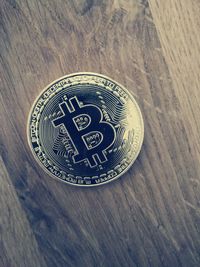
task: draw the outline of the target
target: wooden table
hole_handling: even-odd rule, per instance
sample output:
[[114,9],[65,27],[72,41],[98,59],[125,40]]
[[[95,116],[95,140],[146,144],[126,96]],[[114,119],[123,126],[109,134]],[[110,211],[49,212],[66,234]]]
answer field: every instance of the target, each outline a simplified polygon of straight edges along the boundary
[[[200,33],[200,0],[194,0],[73,0],[0,0],[1,103],[0,108],[1,123],[0,128],[1,149],[0,170],[0,267],[61,267],[65,266],[96,267],[151,267],[177,267],[200,267]],[[77,188],[52,179],[40,168],[33,158],[27,143],[26,128],[28,112],[35,98],[47,84],[63,75],[81,71],[86,71],[102,73],[125,85],[134,96],[141,108],[145,125],[145,137],[142,150],[136,162],[124,176],[113,182],[97,188]]]

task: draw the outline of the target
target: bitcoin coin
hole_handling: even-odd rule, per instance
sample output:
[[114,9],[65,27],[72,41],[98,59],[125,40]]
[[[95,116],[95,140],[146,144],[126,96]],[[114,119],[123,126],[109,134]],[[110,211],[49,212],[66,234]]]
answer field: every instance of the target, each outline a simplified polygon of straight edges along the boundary
[[32,153],[37,161],[50,175],[70,184],[82,186],[93,186],[106,183],[117,178],[127,171],[139,154],[142,145],[144,134],[144,128],[142,116],[139,108],[133,96],[121,85],[109,78],[100,74],[90,73],[75,73],[60,78],[52,83],[44,89],[34,103],[29,116],[27,130],[28,140]]

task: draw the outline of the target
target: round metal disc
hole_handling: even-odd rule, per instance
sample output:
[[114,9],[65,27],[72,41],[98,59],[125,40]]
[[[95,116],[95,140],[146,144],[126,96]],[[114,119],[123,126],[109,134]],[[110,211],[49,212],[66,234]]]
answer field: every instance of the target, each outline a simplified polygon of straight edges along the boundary
[[99,74],[91,73],[76,73],[62,77],[46,87],[36,100],[33,106],[29,116],[27,131],[29,144],[36,159],[40,164],[50,175],[68,183],[81,186],[92,186],[106,183],[119,177],[132,165],[139,153],[143,141],[144,133],[143,119],[139,108],[132,95],[122,86],[109,78]]

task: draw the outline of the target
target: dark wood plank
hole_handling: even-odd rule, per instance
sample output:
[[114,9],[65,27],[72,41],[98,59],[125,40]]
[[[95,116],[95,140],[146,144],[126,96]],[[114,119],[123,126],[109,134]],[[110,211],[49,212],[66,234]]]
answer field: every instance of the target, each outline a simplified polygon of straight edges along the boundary
[[40,253],[38,246],[31,228],[28,222],[25,214],[20,204],[14,188],[11,182],[2,158],[0,158],[0,215],[1,213],[0,220],[0,266],[12,267],[16,267],[20,266],[24,267],[31,266],[46,267],[46,265],[42,255]]

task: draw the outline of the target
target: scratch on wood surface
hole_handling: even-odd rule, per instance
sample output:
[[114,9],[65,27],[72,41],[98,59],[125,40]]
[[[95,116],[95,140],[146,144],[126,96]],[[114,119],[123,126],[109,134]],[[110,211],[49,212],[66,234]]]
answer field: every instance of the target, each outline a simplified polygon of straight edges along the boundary
[[200,208],[198,207],[197,207],[191,203],[187,201],[184,199],[184,203],[189,207],[192,209],[200,216]]

